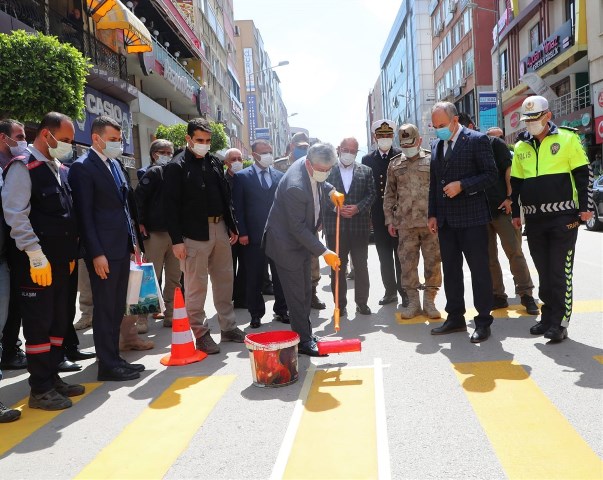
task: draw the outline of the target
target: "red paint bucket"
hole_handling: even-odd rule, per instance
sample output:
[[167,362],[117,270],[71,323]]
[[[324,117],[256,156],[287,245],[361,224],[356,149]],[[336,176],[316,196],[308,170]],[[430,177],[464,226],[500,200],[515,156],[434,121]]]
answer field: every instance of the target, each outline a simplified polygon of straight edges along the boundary
[[298,377],[298,351],[299,335],[291,331],[272,331],[268,332],[248,334],[245,338],[245,344],[250,354],[253,384],[260,387],[278,387],[288,385],[297,381]]

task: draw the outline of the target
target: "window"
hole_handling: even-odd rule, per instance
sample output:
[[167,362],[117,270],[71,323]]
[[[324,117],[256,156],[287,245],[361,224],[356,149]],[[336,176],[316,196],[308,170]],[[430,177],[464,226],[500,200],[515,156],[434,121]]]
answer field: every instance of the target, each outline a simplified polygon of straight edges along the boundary
[[465,71],[467,76],[473,74],[474,70],[474,58],[473,49],[471,49],[465,53],[464,61],[465,67]]
[[569,93],[570,93],[570,91],[571,85],[570,80],[568,76],[567,78],[557,83],[552,86],[553,91],[557,94],[558,97],[560,97]]
[[540,23],[536,23],[529,31],[529,40],[530,44],[529,47],[529,51],[532,51],[539,47],[540,41]]
[[467,33],[471,30],[472,26],[472,16],[471,18],[472,13],[472,9],[466,9],[463,15],[464,32]]
[[572,20],[572,26],[575,26],[575,0],[566,0],[565,3],[565,21]]
[[508,51],[504,50],[500,55],[499,59],[500,73],[499,71],[500,77],[500,89],[505,90],[508,86]]

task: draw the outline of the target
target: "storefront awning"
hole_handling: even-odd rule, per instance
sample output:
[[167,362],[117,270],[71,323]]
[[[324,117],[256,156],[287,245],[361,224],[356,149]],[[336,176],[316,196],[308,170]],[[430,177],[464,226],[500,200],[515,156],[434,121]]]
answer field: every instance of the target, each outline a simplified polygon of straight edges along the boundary
[[89,10],[98,30],[123,30],[124,34],[124,40],[127,53],[142,53],[152,51],[152,45],[151,34],[143,23],[119,0],[87,0]]

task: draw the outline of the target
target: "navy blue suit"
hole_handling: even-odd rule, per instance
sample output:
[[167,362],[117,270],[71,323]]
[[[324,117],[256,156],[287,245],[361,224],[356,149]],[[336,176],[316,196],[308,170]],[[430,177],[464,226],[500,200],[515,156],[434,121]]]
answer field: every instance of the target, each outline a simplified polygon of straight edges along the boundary
[[[463,275],[463,254],[471,271],[474,305],[478,312],[475,322],[476,326],[489,326],[492,322],[491,312],[493,301],[491,276],[489,271],[488,240],[487,224],[492,220],[485,190],[496,182],[498,173],[490,143],[486,135],[459,126],[460,132],[448,161],[444,161],[444,141],[438,140],[432,144],[430,178],[429,205],[428,218],[437,217],[439,239],[444,277],[444,286],[447,302],[445,309],[451,322],[465,324],[464,282]],[[445,196],[443,189],[446,185],[455,181],[461,181],[462,190],[458,195],[452,198]]]
[[[117,367],[122,363],[119,354],[119,335],[120,325],[125,311],[130,257],[134,249],[126,215],[128,184],[123,171],[119,169],[121,185],[119,189],[110,170],[100,157],[91,149],[70,166],[69,180],[73,193],[73,198],[85,252],[84,256],[90,277],[94,304],[93,319],[93,336],[99,363],[99,372]],[[102,255],[107,258],[109,266],[108,279],[102,280],[96,273],[93,266],[93,259]]]
[[[249,244],[242,247],[246,270],[246,297],[248,309],[252,317],[262,317],[265,313],[265,306],[263,297],[261,293],[263,283],[266,259],[264,251],[261,245],[264,230],[268,216],[273,203],[276,190],[283,173],[270,167],[267,172],[271,179],[271,186],[267,189],[263,188],[255,168],[251,166],[235,174],[233,184],[233,203],[239,231],[239,237],[248,236]],[[270,260],[275,298],[274,311],[277,315],[287,314],[287,307],[276,269],[275,265]]]

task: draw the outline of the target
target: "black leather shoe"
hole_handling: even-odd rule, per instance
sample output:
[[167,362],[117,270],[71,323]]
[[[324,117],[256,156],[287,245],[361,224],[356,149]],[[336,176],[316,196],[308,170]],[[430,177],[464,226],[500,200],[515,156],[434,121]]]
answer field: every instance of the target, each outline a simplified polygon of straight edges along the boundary
[[531,315],[539,315],[540,312],[538,307],[534,299],[531,295],[523,295],[521,298],[521,304],[526,307],[526,312]]
[[409,306],[409,298],[407,293],[406,290],[403,289],[400,293],[400,294],[402,301],[402,307],[405,308]]
[[5,370],[18,370],[27,368],[27,360],[26,355],[21,349],[17,349],[13,355],[8,355],[7,352],[4,353],[2,362],[0,364],[0,369]]
[[261,292],[264,295],[274,295],[274,291],[273,284],[271,283],[264,285]]
[[278,314],[274,316],[274,320],[285,324],[290,324],[290,319],[288,314],[284,314],[280,315]]
[[250,328],[256,329],[260,327],[261,325],[261,318],[256,316],[253,316],[250,323]]
[[548,339],[553,343],[557,343],[563,341],[568,336],[567,332],[567,328],[559,326],[552,326],[544,333],[544,337]]
[[392,303],[397,302],[398,298],[397,293],[392,294],[388,295],[387,294],[380,300],[379,301],[379,305],[384,305]]
[[471,343],[479,343],[487,340],[490,336],[491,335],[491,331],[490,327],[477,327],[473,333],[470,338]]
[[358,304],[356,307],[356,312],[361,314],[364,315],[371,315],[372,312],[368,306],[369,305],[363,304]]
[[431,335],[441,335],[458,332],[467,332],[467,327],[465,323],[460,323],[459,321],[455,322],[448,320],[446,320],[442,326],[433,328],[431,331]]
[[503,308],[507,308],[509,306],[507,298],[502,296],[494,296],[494,300],[492,309],[494,310]]
[[314,309],[321,310],[326,308],[326,304],[320,300],[317,296],[315,292],[314,292],[312,296],[312,300],[311,307]]
[[140,377],[140,373],[134,370],[127,368],[123,366],[119,366],[111,369],[103,370],[99,370],[97,378],[100,381],[127,381],[139,378]]
[[530,334],[535,335],[542,335],[548,331],[550,327],[550,324],[546,324],[541,321],[536,324],[530,328]]
[[68,360],[75,362],[79,360],[85,360],[97,357],[96,356],[95,352],[84,352],[76,348],[65,349],[65,355]]
[[347,309],[345,306],[344,308],[340,308],[339,313],[340,317],[346,317],[347,315]]
[[65,357],[64,361],[59,364],[58,369],[59,372],[69,372],[78,371],[82,369],[82,366],[69,360]]
[[313,340],[305,342],[300,342],[298,346],[298,353],[300,354],[317,357],[324,356],[328,355],[320,355],[318,349],[317,343]]
[[141,372],[145,370],[145,365],[141,364],[130,363],[123,359],[121,359],[120,363],[120,367],[126,368],[126,369],[137,372]]

